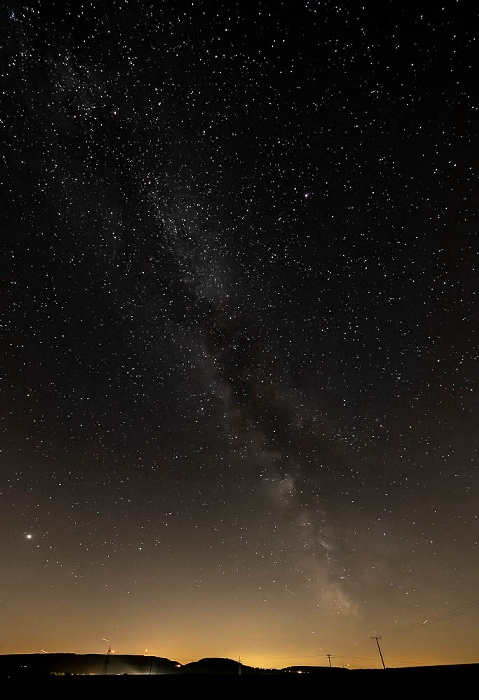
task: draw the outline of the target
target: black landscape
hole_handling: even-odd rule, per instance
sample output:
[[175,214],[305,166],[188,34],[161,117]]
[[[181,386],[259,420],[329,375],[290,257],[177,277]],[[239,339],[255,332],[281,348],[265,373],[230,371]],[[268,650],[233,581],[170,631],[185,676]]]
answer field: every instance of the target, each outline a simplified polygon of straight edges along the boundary
[[60,691],[72,687],[95,692],[103,687],[101,683],[119,683],[114,688],[121,689],[132,677],[137,682],[144,683],[147,677],[153,688],[159,689],[171,681],[175,685],[168,685],[168,689],[189,687],[189,681],[203,687],[208,685],[240,690],[245,687],[262,689],[282,687],[305,690],[311,688],[350,690],[380,687],[399,688],[409,687],[418,689],[422,687],[434,688],[478,682],[479,674],[479,664],[468,664],[377,669],[348,669],[339,667],[317,666],[293,666],[280,669],[267,669],[251,667],[235,660],[224,658],[206,658],[183,665],[167,658],[154,656],[53,653],[49,654],[14,654],[0,656],[0,682],[15,682],[28,685],[48,683],[49,689]]

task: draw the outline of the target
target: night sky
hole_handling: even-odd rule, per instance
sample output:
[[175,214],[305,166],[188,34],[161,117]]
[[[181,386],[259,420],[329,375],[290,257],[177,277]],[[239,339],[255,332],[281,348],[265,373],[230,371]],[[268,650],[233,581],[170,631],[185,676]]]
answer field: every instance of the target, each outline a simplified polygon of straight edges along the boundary
[[479,662],[478,339],[478,166],[479,162],[478,11],[466,2],[202,1],[33,2],[2,2],[0,22],[1,70],[1,290],[0,653],[68,651],[82,653],[150,653],[184,662],[220,655],[264,667],[318,664],[381,666],[374,637],[379,635],[386,665]]

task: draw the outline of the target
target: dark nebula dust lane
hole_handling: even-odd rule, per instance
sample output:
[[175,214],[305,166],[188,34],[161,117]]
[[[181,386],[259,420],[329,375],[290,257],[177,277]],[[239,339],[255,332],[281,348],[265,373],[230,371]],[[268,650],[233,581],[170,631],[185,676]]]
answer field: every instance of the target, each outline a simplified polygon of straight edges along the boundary
[[102,652],[108,639],[121,654],[148,652],[184,662],[208,656],[239,658],[257,667],[326,662],[329,653],[353,667],[379,665],[373,636],[382,636],[387,665],[475,662],[477,645],[478,520],[477,287],[477,11],[462,1],[441,4],[298,2],[129,2],[68,4],[36,1],[28,5],[11,1],[1,8],[0,178],[1,446],[0,493],[3,653],[50,651]]

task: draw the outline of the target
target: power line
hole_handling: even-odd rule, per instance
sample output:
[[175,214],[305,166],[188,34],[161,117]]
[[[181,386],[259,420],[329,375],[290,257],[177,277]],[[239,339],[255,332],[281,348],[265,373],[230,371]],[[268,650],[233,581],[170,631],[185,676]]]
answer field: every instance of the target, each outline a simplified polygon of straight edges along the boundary
[[419,629],[446,621],[455,617],[471,613],[478,609],[479,609],[479,600],[475,600],[439,614],[435,616],[428,618],[422,622],[414,623],[397,632],[406,632],[415,629]]
[[[406,664],[417,666],[427,666],[431,664],[421,662],[401,659],[389,658],[388,656],[388,668],[397,667],[401,667]],[[307,656],[267,657],[254,657],[255,659],[268,660],[274,659],[275,660],[322,658],[323,655],[305,655]],[[377,657],[358,657],[350,655],[331,655],[327,654],[323,656],[339,659],[347,659],[357,661],[375,661]],[[381,637],[377,638],[381,640]]]

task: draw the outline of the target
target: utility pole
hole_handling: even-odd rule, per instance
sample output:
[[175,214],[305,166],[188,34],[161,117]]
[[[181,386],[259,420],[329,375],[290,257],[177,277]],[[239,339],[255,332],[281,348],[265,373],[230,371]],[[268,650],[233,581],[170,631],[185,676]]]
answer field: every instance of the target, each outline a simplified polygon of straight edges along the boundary
[[381,650],[379,643],[379,639],[383,638],[382,637],[372,636],[371,638],[376,640],[377,645],[379,652],[379,653],[383,667],[383,669],[387,669],[386,668]]
[[331,656],[332,655],[328,654],[326,656],[329,660],[329,665],[330,669],[332,667],[331,664]]
[[102,675],[107,675],[107,673],[110,657],[112,652],[111,645],[111,643],[104,662],[104,663],[101,676]]

